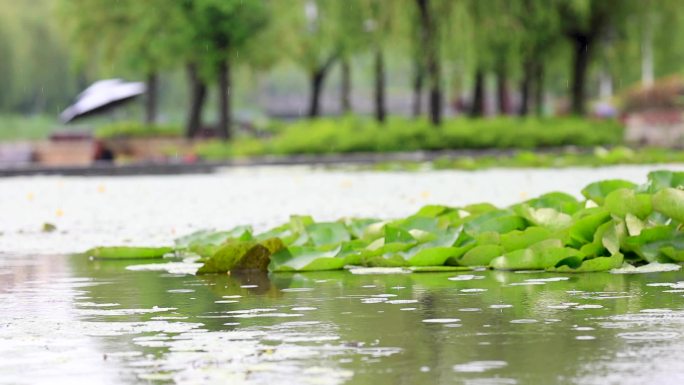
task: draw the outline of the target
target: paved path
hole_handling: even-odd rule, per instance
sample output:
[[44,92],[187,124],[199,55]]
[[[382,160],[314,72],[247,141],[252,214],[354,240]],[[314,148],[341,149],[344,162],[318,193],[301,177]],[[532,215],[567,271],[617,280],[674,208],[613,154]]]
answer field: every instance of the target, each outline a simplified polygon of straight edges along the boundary
[[[544,169],[465,171],[379,172],[328,171],[303,167],[259,167],[226,169],[215,174],[170,176],[110,177],[70,177],[50,176],[3,178],[0,183],[0,253],[39,253],[48,254],[80,251],[96,245],[129,244],[149,245],[170,243],[173,238],[201,228],[228,228],[240,224],[253,224],[258,231],[282,223],[292,214],[312,214],[317,220],[331,220],[346,216],[365,216],[390,218],[408,215],[427,203],[440,203],[454,206],[483,201],[506,205],[556,189],[578,195],[581,188],[590,182],[608,178],[623,178],[643,183],[648,171],[667,167],[661,166],[621,166],[595,169]],[[56,224],[57,232],[41,233],[45,222]],[[683,165],[668,168],[684,170]]]

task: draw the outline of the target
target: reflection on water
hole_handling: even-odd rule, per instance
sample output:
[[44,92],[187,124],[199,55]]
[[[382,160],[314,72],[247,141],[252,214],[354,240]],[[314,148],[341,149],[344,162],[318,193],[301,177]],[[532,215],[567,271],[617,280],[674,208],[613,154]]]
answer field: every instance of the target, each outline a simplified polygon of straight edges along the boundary
[[184,383],[401,384],[429,383],[460,384],[527,384],[566,383],[597,384],[684,383],[684,368],[678,362],[684,351],[684,310],[682,292],[684,272],[637,275],[586,274],[577,276],[539,273],[474,272],[379,275],[330,272],[300,274],[216,276],[197,277],[185,274],[182,263],[160,271],[158,266],[127,268],[131,262],[94,262],[76,258],[4,259],[0,260],[0,313],[6,315],[0,323],[0,378],[10,383],[71,382],[76,378],[97,383],[135,383],[151,381]]

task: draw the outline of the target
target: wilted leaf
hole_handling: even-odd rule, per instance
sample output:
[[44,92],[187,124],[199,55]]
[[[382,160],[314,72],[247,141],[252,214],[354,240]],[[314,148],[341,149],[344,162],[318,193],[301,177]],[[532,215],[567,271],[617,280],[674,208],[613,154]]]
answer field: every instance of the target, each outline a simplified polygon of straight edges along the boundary
[[270,262],[271,255],[281,250],[285,247],[282,241],[276,237],[259,243],[251,241],[230,241],[222,246],[210,257],[205,260],[204,265],[199,268],[197,274],[219,274],[226,273],[230,271],[240,271],[249,270],[266,271]]

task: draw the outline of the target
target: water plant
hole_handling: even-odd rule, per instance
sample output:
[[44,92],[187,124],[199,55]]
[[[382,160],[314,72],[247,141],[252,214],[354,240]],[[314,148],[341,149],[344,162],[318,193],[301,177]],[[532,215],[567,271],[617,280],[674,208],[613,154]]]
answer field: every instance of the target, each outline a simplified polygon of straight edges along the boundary
[[289,222],[264,232],[256,233],[248,226],[242,226],[226,231],[199,231],[176,240],[174,248],[152,250],[144,248],[97,248],[87,254],[102,258],[158,257],[171,251],[174,255],[193,256],[203,264],[196,274],[224,274],[232,271],[265,270],[272,272],[291,272],[337,270],[350,266],[379,267],[398,267],[416,271],[435,271],[449,266],[465,268],[483,267],[500,270],[543,270],[564,273],[598,272],[621,268],[637,267],[652,263],[684,263],[684,172],[663,171],[650,172],[646,183],[639,185],[623,180],[606,180],[592,183],[582,189],[583,201],[563,192],[553,192],[504,208],[485,203],[456,207],[430,205],[407,217],[393,220],[347,218],[334,222],[315,222],[311,216],[292,216]]

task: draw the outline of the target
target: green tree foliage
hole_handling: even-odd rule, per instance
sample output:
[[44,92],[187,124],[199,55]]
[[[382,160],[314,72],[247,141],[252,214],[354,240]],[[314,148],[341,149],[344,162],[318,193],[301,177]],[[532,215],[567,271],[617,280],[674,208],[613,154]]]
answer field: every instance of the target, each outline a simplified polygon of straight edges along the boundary
[[[218,105],[219,116],[217,131],[220,137],[228,140],[231,136],[232,111],[230,100],[231,76],[231,69],[241,51],[252,52],[248,47],[254,37],[266,27],[269,19],[269,11],[265,1],[219,0],[183,0],[179,5],[186,17],[187,27],[185,50],[187,56],[194,66],[199,66],[206,78],[217,79],[219,107]],[[196,127],[189,127],[188,130],[196,130]]]
[[36,0],[31,2],[15,1],[0,1],[0,85],[0,110],[5,112],[40,113],[45,111],[56,112],[65,106],[77,86],[75,74],[70,69],[69,49],[58,25],[52,17],[54,3],[49,0]]
[[[679,38],[684,19],[684,5],[679,0],[344,0],[114,0],[70,0],[21,2],[0,0],[0,109],[25,112],[58,111],[89,81],[106,75],[145,79],[148,85],[147,120],[152,123],[156,118],[158,84],[180,70],[187,69],[189,101],[186,134],[191,137],[203,130],[202,111],[212,86],[217,87],[218,135],[224,138],[231,138],[233,74],[240,65],[259,72],[282,62],[296,63],[306,74],[310,85],[309,117],[320,116],[325,81],[338,63],[342,74],[340,102],[342,111],[351,112],[351,77],[357,63],[371,62],[368,88],[373,90],[374,116],[382,123],[388,114],[386,90],[391,68],[413,68],[413,115],[421,115],[421,95],[427,90],[430,121],[440,124],[450,91],[469,99],[472,116],[484,115],[488,77],[496,77],[497,111],[503,114],[541,112],[545,93],[570,99],[573,113],[585,114],[588,98],[596,94],[598,75],[614,79],[618,89],[684,70],[684,40]],[[170,87],[182,89],[175,79]]]

